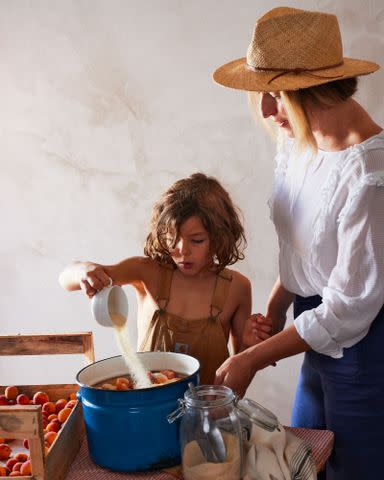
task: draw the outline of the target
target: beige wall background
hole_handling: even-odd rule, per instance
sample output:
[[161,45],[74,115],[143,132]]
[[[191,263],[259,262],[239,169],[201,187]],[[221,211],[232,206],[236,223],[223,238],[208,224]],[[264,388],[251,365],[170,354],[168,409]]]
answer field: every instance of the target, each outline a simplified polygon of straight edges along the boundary
[[[97,359],[118,354],[112,331],[96,325],[92,318],[88,299],[79,292],[70,294],[61,290],[57,281],[59,272],[70,262],[77,259],[111,263],[128,256],[141,254],[152,204],[166,187],[178,178],[200,170],[219,177],[243,211],[248,240],[246,260],[235,266],[253,281],[253,311],[264,311],[266,300],[277,273],[277,245],[267,206],[274,166],[272,141],[262,129],[255,127],[249,114],[244,93],[225,89],[212,83],[211,73],[217,66],[245,54],[256,18],[281,3],[270,0],[124,0],[34,0],[0,0],[0,89],[1,93],[0,126],[1,177],[0,310],[1,334],[94,331]],[[384,7],[381,0],[289,1],[289,6],[328,11],[339,15],[346,56],[360,57],[384,63]],[[82,363],[80,358],[22,358],[1,358],[0,368],[1,384],[72,382]],[[273,410],[283,422],[289,423],[289,414],[301,358],[295,357],[258,373],[247,394]],[[383,75],[382,71],[362,79],[358,97],[379,123],[384,124],[383,101]],[[126,287],[130,302],[130,331],[134,342],[136,338],[135,318],[136,300],[131,288]]]

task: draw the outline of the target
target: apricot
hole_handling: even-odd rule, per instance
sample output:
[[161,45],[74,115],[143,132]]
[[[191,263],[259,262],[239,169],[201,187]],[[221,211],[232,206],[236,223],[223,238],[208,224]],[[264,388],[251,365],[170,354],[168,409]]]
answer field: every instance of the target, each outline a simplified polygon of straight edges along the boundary
[[51,415],[47,418],[48,422],[51,422],[53,420],[58,419],[58,415],[57,414],[53,414]]
[[169,379],[173,379],[176,378],[176,373],[172,370],[161,370],[160,373],[164,375]]
[[28,405],[30,404],[30,400],[28,396],[25,394],[19,394],[16,399],[17,404],[22,405]]
[[43,413],[47,413],[49,415],[56,413],[56,407],[55,403],[51,402],[47,402],[42,405],[42,411]]
[[19,393],[18,388],[15,386],[7,386],[5,390],[5,395],[8,400],[15,400],[17,397]]
[[67,400],[65,399],[60,399],[56,401],[56,412],[59,413],[59,411],[66,407],[67,403]]
[[117,379],[115,384],[117,390],[126,390],[133,389],[133,385],[131,381],[128,379],[124,377],[121,377]]
[[17,462],[18,461],[14,458],[10,458],[6,463],[6,467],[10,470],[12,471],[13,467]]
[[8,470],[6,467],[2,466],[0,466],[0,476],[7,476],[7,472],[8,474],[7,470]]
[[14,459],[18,462],[22,462],[22,463],[28,460],[29,457],[28,456],[26,453],[20,453],[22,452],[15,454]]
[[76,406],[77,402],[77,400],[71,400],[67,403],[66,408],[71,408],[71,409]]
[[58,415],[58,420],[61,422],[59,423],[64,423],[67,419],[71,413],[72,411],[72,409],[70,408],[64,408],[64,409],[60,411]]
[[40,391],[38,392],[36,392],[33,397],[33,403],[36,405],[42,405],[45,403],[49,402],[49,397],[47,393]]
[[103,385],[102,383],[102,389],[107,390],[116,390],[116,387],[113,385],[108,383],[104,383]]
[[3,443],[1,444],[0,445],[0,460],[4,460],[8,459],[11,455],[12,451],[8,444],[4,443]]
[[0,407],[1,405],[5,406],[3,405],[8,405],[8,400],[6,396],[4,395],[0,395]]
[[54,441],[58,435],[57,432],[51,431],[49,432],[48,432],[44,435],[44,439],[47,445],[47,446],[51,446]]
[[17,462],[13,467],[12,471],[14,472],[15,471],[20,472],[21,466],[22,466],[22,462]]
[[154,373],[153,376],[154,378],[153,383],[156,384],[162,384],[167,382],[167,377],[161,373]]
[[47,433],[48,432],[58,432],[60,430],[61,426],[59,422],[56,422],[55,420],[49,423],[48,424],[45,429]]
[[31,462],[32,461],[28,460],[27,461],[23,463],[20,469],[20,471],[21,475],[26,476],[30,476],[32,473]]

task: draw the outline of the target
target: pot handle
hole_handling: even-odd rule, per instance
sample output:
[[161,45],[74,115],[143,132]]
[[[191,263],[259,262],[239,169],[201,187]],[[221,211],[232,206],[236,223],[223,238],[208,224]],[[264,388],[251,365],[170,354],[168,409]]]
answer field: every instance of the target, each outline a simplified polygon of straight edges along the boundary
[[178,401],[179,407],[167,416],[167,420],[169,424],[170,424],[174,423],[177,419],[184,415],[185,411],[185,404],[184,400],[180,399],[178,399]]

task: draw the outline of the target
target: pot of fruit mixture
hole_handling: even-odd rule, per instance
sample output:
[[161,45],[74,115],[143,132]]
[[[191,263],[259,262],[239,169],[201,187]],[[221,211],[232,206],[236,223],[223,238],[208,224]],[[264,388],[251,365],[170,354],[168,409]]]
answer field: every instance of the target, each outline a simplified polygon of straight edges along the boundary
[[178,421],[171,424],[167,421],[167,417],[178,405],[178,398],[182,398],[189,382],[198,383],[199,362],[191,356],[172,352],[143,352],[136,355],[138,361],[134,369],[130,368],[126,356],[117,356],[96,362],[82,369],[77,375],[76,380],[80,387],[78,397],[82,403],[90,456],[97,465],[114,470],[130,472],[164,468],[180,463],[179,425]]

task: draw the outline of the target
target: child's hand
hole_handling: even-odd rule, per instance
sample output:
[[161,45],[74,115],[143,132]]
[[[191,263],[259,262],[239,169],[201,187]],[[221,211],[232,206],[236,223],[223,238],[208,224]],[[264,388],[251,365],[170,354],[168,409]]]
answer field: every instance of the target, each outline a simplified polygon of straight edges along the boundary
[[249,347],[257,344],[271,337],[272,330],[272,320],[267,317],[265,317],[261,314],[255,314],[248,318],[244,329],[243,338],[243,345]]
[[102,266],[94,263],[87,263],[89,262],[83,264],[80,270],[80,278],[79,282],[81,290],[83,290],[88,297],[91,298],[99,291],[105,287],[111,285],[111,278],[107,274]]

